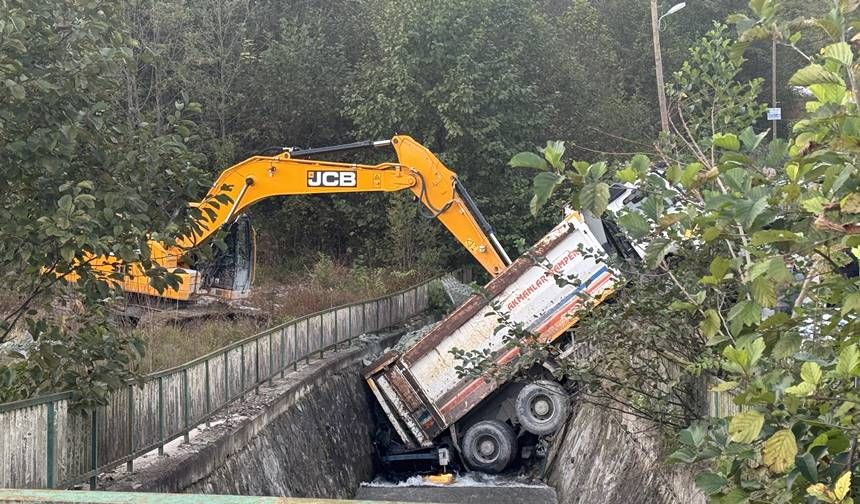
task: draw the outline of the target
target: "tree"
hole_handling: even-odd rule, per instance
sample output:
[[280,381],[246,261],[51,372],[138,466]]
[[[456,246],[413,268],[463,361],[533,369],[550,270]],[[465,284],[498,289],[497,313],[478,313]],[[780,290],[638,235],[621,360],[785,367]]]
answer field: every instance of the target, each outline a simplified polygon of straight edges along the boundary
[[[528,192],[529,182],[525,176],[508,170],[499,160],[507,157],[513,149],[525,148],[546,126],[536,119],[549,110],[548,100],[540,94],[538,83],[545,55],[541,36],[547,26],[543,17],[528,5],[495,0],[462,1],[419,1],[406,6],[399,2],[377,0],[368,3],[367,19],[375,47],[358,64],[352,83],[345,91],[346,113],[353,122],[358,137],[387,137],[396,132],[409,133],[426,145],[459,175],[478,204],[508,243],[519,240],[531,243],[554,218],[525,222],[519,217],[525,213],[522,195]],[[447,245],[448,251],[460,251],[451,239]]]
[[124,0],[121,4],[120,18],[132,53],[123,69],[125,100],[129,124],[134,125],[144,121],[155,122],[155,133],[162,134],[167,127],[166,117],[173,112],[175,101],[188,101],[183,98],[183,82],[187,80],[186,70],[187,50],[183,42],[184,36],[191,28],[191,11],[187,5],[164,0]]
[[[245,91],[246,100],[238,117],[235,135],[241,155],[257,153],[272,146],[311,147],[351,142],[352,123],[343,114],[343,90],[347,84],[357,51],[361,48],[360,35],[352,31],[359,26],[352,2],[327,2],[323,5],[297,5],[290,8],[288,16],[279,16],[273,30],[265,37],[257,33],[253,45],[258,50],[257,59],[242,75],[240,85]],[[379,197],[363,194],[354,196],[293,197],[266,201],[251,211],[261,238],[263,257],[291,257],[301,259],[322,251],[341,260],[348,254],[351,262],[372,254],[371,246],[384,234],[384,207]],[[367,154],[352,159],[365,163]],[[254,26],[265,21],[255,19]]]
[[[562,162],[561,143],[549,143],[542,157],[521,153],[511,163],[543,170],[538,176],[548,181],[536,195],[538,201],[549,198],[556,185],[573,184],[579,207],[599,215],[605,213],[608,183],[637,182],[645,196],[638,209],[607,215],[646,247],[645,272],[641,266],[614,261],[612,265],[630,279],[619,302],[596,309],[597,317],[584,317],[577,326],[576,336],[605,351],[587,363],[569,361],[564,372],[585,382],[585,397],[658,421],[678,439],[671,461],[695,466],[697,485],[715,502],[854,502],[860,468],[857,441],[860,430],[860,396],[856,387],[860,372],[860,278],[856,269],[860,252],[860,177],[857,172],[860,116],[854,50],[847,41],[855,37],[857,4],[836,1],[824,17],[804,22],[823,28],[830,39],[789,79],[810,97],[789,142],[764,143],[766,132],[703,129],[687,138],[689,150],[666,161],[665,177],[655,177],[648,159],[641,155],[610,170],[602,163]],[[771,37],[775,29],[792,41],[792,25],[780,18],[780,3],[769,1],[751,3],[752,13],[740,35],[742,41]],[[726,414],[704,408],[699,387],[704,382],[734,408]],[[726,129],[747,124],[742,112],[724,122]],[[704,155],[705,144],[714,148],[711,155]]]
[[382,257],[384,262],[404,272],[415,270],[425,272],[438,270],[442,253],[436,245],[441,239],[441,230],[429,222],[430,216],[424,215],[426,211],[423,207],[419,208],[420,203],[410,194],[398,194],[392,196],[387,215],[386,241],[392,245],[386,256]]
[[183,45],[187,54],[184,63],[186,67],[184,87],[201,101],[207,121],[214,129],[213,141],[214,160],[216,167],[228,166],[235,161],[236,153],[234,133],[245,89],[240,86],[242,76],[250,66],[256,63],[256,54],[249,35],[252,5],[249,0],[197,0],[189,4],[190,25],[186,31]]
[[766,106],[757,102],[762,91],[763,79],[755,78],[745,82],[737,81],[743,62],[742,56],[733,51],[733,42],[727,34],[727,26],[715,22],[714,27],[689,50],[689,57],[682,65],[680,70],[674,73],[668,94],[671,102],[672,126],[675,135],[683,139],[680,143],[683,147],[683,141],[691,142],[700,140],[705,150],[710,147],[707,139],[716,133],[724,131],[741,131],[755,124],[764,114]]
[[567,138],[571,149],[583,148],[577,153],[586,158],[594,157],[595,152],[639,150],[654,133],[653,120],[655,109],[650,109],[651,89],[645,91],[627,83],[631,67],[623,64],[621,41],[613,37],[600,12],[601,5],[585,0],[571,1],[561,15],[549,15],[549,25],[546,29],[546,49],[542,56],[540,79],[536,79],[543,95],[549,97],[553,107],[553,114],[548,119],[548,129],[559,138]]
[[[620,61],[624,63],[623,71],[616,75],[613,81],[621,83],[627,97],[644,97],[639,106],[647,108],[644,124],[636,125],[636,129],[645,128],[650,134],[645,139],[655,136],[659,130],[659,113],[657,107],[655,73],[653,58],[642,57],[653,53],[652,38],[648,28],[650,15],[648,2],[625,0],[604,0],[600,2],[593,2],[594,8],[598,10],[601,24],[612,40]],[[747,2],[743,0],[702,0],[694,2],[686,2],[686,7],[680,12],[664,19],[660,26],[663,31],[661,39],[663,63],[667,75],[678,69],[687,56],[689,48],[712,27],[713,22],[724,19],[727,15],[744,7]],[[664,13],[673,5],[680,2],[660,2],[659,11]],[[602,56],[598,61],[604,61]]]
[[[8,289],[20,296],[3,315],[0,342],[25,326],[37,343],[28,359],[12,366],[0,366],[0,400],[25,397],[38,392],[75,388],[86,405],[103,400],[107,391],[132,374],[137,345],[112,330],[104,313],[108,300],[117,294],[105,280],[91,271],[88,262],[93,256],[113,254],[126,261],[142,261],[154,283],[162,285],[173,277],[151,263],[145,243],[149,236],[169,241],[188,229],[184,204],[201,189],[195,156],[186,147],[193,125],[182,116],[195,106],[178,103],[165,120],[166,134],[158,134],[151,122],[130,123],[123,103],[122,70],[132,59],[131,41],[122,33],[118,2],[83,3],[58,1],[11,0],[2,2],[0,52],[0,160],[5,168],[0,183],[0,272]],[[51,316],[51,303],[65,299],[82,308],[59,319]],[[71,288],[65,280],[78,278]]]

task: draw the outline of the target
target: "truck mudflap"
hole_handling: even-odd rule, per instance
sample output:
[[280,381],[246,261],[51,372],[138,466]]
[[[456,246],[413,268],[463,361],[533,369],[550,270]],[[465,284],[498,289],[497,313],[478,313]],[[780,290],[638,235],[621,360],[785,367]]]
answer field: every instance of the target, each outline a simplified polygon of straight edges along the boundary
[[[397,357],[387,356],[365,370],[364,375],[373,388],[378,387],[377,397],[406,445],[430,446],[433,439],[466,414],[501,385],[498,381],[484,377],[461,376],[455,371],[456,364],[450,349],[490,351],[490,357],[497,365],[515,365],[520,359],[521,347],[508,345],[504,340],[509,328],[499,327],[498,307],[507,313],[511,322],[520,326],[542,342],[554,341],[578,320],[577,312],[587,299],[598,304],[611,293],[615,283],[613,272],[592,254],[584,254],[584,249],[599,253],[602,249],[579,215],[573,213],[501,274],[484,287],[484,292],[473,296],[419,340]],[[559,277],[568,278],[567,282],[558,282]]]

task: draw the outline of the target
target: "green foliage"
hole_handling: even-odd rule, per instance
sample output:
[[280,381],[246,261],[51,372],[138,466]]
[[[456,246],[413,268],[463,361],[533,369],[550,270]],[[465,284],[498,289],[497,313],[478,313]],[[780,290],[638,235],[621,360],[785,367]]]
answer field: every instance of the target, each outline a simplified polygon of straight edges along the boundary
[[[577,337],[600,351],[600,363],[568,362],[565,373],[582,381],[589,396],[654,420],[678,435],[679,448],[669,457],[672,462],[697,465],[697,484],[713,502],[851,502],[858,471],[857,439],[860,434],[860,397],[856,386],[860,377],[860,277],[857,273],[860,243],[856,201],[860,185],[857,169],[860,140],[853,48],[845,42],[855,36],[857,3],[833,1],[830,12],[802,26],[819,25],[834,41],[825,43],[791,81],[808,91],[807,114],[795,124],[788,142],[775,140],[764,148],[765,136],[750,127],[762,109],[754,104],[758,83],[734,83],[740,68],[723,27],[717,27],[697,48],[676,78],[682,111],[690,130],[668,164],[664,180],[641,172],[642,159],[614,168],[615,179],[638,183],[645,196],[638,211],[612,217],[646,248],[646,264],[657,271],[644,273],[641,266],[610,260],[630,281],[613,306],[601,306],[577,325]],[[741,41],[765,38],[759,31],[779,27],[781,40],[797,40],[779,14],[787,11],[781,1],[751,1],[753,15],[745,18]],[[589,163],[573,163],[575,169],[562,185],[572,182],[580,207],[595,209],[587,189]],[[701,388],[707,382],[730,408],[702,413]]]
[[57,391],[71,391],[73,409],[84,410],[106,403],[111,392],[137,380],[139,363],[144,354],[144,344],[141,338],[105,325],[100,310],[91,308],[89,313],[77,321],[82,325],[74,331],[41,321],[29,321],[27,330],[35,338],[35,344],[30,348],[28,357],[0,367],[0,403]]
[[428,309],[433,315],[442,317],[450,313],[453,307],[451,300],[445,290],[443,285],[440,281],[436,281],[431,283],[428,289]]
[[[653,106],[654,75],[653,66],[632,64],[650,51],[650,36],[640,27],[648,17],[647,5],[628,1],[614,2],[595,2],[587,0],[574,0],[559,4],[559,11],[549,13],[542,37],[547,46],[537,82],[543,94],[551,99],[552,113],[543,117],[554,137],[568,139],[569,148],[588,158],[592,155],[590,149],[601,151],[630,150],[631,146],[650,138],[654,132],[657,111]],[[626,27],[618,27],[618,23],[629,23],[636,28]],[[623,15],[619,15],[615,8],[623,9]]]
[[521,218],[527,213],[524,196],[530,192],[529,174],[504,167],[500,160],[509,158],[511,152],[526,146],[543,131],[543,126],[532,119],[549,111],[548,99],[539,92],[538,80],[546,60],[543,38],[534,36],[546,29],[545,20],[532,6],[496,0],[460,1],[419,1],[404,5],[400,2],[376,0],[368,3],[367,22],[374,46],[362,59],[344,96],[346,114],[352,120],[358,137],[385,138],[396,132],[408,133],[421,141],[455,171],[499,234],[507,240],[532,242],[551,221],[545,218],[535,222]]
[[[5,377],[4,398],[25,397],[33,393],[75,387],[85,405],[99,402],[133,370],[135,342],[114,334],[104,317],[92,316],[115,293],[91,273],[87,260],[92,255],[114,255],[125,260],[142,260],[153,285],[166,285],[176,279],[142,255],[148,235],[168,242],[188,228],[184,204],[193,196],[199,197],[201,173],[186,143],[194,140],[193,124],[185,115],[197,107],[177,99],[164,119],[164,130],[158,131],[152,123],[128,121],[119,99],[125,89],[121,86],[123,71],[132,60],[132,41],[122,32],[119,2],[93,3],[15,0],[2,2],[0,45],[0,108],[0,162],[5,167],[0,183],[0,273],[8,290],[21,294],[21,301],[4,312],[0,328],[0,342],[15,331],[28,331],[37,342],[27,361],[17,367],[0,371]],[[84,313],[57,322],[46,315],[52,301],[59,302],[66,289],[64,277],[77,276],[75,292],[65,296],[84,306]]]
[[382,264],[392,266],[401,271],[416,271],[426,274],[439,270],[442,262],[442,252],[437,245],[442,241],[444,231],[424,213],[424,207],[419,207],[420,203],[410,194],[398,194],[391,197],[387,214],[388,224],[385,235],[387,250],[381,252],[379,259]]
[[[528,218],[533,173],[503,165],[513,152],[530,149],[540,137],[568,138],[567,148],[592,157],[591,150],[628,150],[654,132],[653,68],[648,64],[633,64],[650,51],[650,35],[641,28],[648,6],[623,0],[520,3],[497,0],[400,3],[392,0],[308,2],[224,0],[130,0],[93,3],[21,0],[0,2],[0,157],[5,169],[0,186],[7,197],[0,209],[0,264],[9,289],[23,295],[22,302],[3,314],[6,327],[45,317],[61,283],[41,273],[44,266],[81,277],[72,296],[87,305],[119,295],[91,276],[82,257],[110,252],[126,260],[143,259],[154,286],[167,286],[176,278],[138,256],[148,235],[169,242],[186,228],[184,202],[198,199],[216,172],[269,146],[315,146],[408,133],[429,146],[459,175],[506,245],[531,243],[556,221],[563,205],[549,193],[567,193],[559,173],[585,189],[577,205],[601,212],[613,171],[597,162],[591,172],[561,167],[560,144],[537,152],[549,164],[539,189],[547,199],[534,201],[531,210],[549,206],[534,218]],[[307,266],[320,250],[341,262],[423,269],[472,260],[436,222],[424,222],[408,199],[371,195],[271,199],[252,209],[259,232],[259,257],[262,262]],[[722,3],[707,1],[688,6],[685,25],[667,22],[666,67],[674,68],[685,47],[727,9]],[[93,318],[62,333],[63,339],[104,332],[104,324]],[[626,174],[639,181],[647,169],[640,158]],[[344,160],[376,161],[365,153]],[[845,57],[834,47],[832,58]],[[684,181],[697,175],[684,171]]]
[[710,31],[689,49],[689,55],[679,71],[675,72],[666,93],[672,103],[673,123],[678,135],[692,138],[706,149],[711,144],[707,137],[713,135],[713,144],[719,148],[736,151],[741,147],[738,138],[733,132],[740,132],[753,125],[764,113],[766,106],[758,103],[764,80],[758,77],[741,83],[738,79],[744,60],[733,53],[733,43],[725,25],[716,24]]
[[[351,267],[338,261],[330,256],[321,253],[313,264],[309,267],[307,286],[296,289],[308,291],[297,295],[299,297],[305,297],[304,302],[312,302],[322,295],[326,298],[324,306],[317,306],[310,310],[300,311],[296,314],[304,314],[324,308],[353,302],[357,299],[364,299],[381,296],[385,293],[401,289],[414,283],[417,278],[426,278],[428,272],[413,269],[401,270],[380,267],[374,268],[360,265]],[[296,305],[288,310],[294,312],[300,301],[296,300]]]
[[[431,147],[462,179],[506,246],[531,243],[555,222],[557,213],[548,212],[527,219],[530,176],[502,165],[513,152],[529,149],[539,137],[563,137],[584,156],[592,156],[587,149],[627,151],[650,137],[655,127],[653,68],[642,56],[651,50],[650,34],[640,26],[648,17],[647,6],[625,0],[516,3],[501,1],[419,1],[406,6],[394,0],[305,2],[226,0],[126,0],[123,4],[124,31],[134,39],[122,102],[130,121],[150,120],[162,132],[176,98],[186,93],[203,104],[193,145],[208,154],[210,174],[271,146],[319,146],[356,140],[388,138],[395,133],[409,134]],[[323,251],[344,260],[371,265],[383,263],[389,255],[387,224],[389,201],[385,195],[294,197],[265,201],[251,210],[259,233],[261,261],[302,263],[301,257]],[[683,24],[664,22],[667,68],[676,68],[683,49],[726,12],[725,2],[704,1],[686,7]],[[471,260],[443,231],[439,249],[443,262],[455,263]],[[377,161],[364,152],[340,157],[348,161]]]
[[[579,193],[577,209],[588,211],[598,216],[602,215],[607,207],[609,199],[609,186],[604,179],[607,172],[607,165],[603,162],[591,164],[584,162],[575,162],[568,167],[562,159],[565,151],[564,141],[549,141],[544,148],[538,149],[542,156],[531,152],[520,152],[511,158],[509,165],[515,168],[531,168],[541,170],[533,179],[533,194],[530,205],[531,215],[538,215],[541,209],[550,199],[554,191],[564,183],[570,181],[579,189]],[[644,162],[647,166],[647,157]],[[642,162],[639,158],[638,165]]]

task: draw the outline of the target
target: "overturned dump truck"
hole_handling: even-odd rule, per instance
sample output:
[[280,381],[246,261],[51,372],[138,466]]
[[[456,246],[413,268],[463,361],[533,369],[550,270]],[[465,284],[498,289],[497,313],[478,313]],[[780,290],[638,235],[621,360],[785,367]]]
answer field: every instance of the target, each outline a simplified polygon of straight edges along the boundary
[[[641,255],[639,250],[613,231],[618,229],[609,222],[585,217],[575,211],[487,285],[484,293],[474,295],[420,339],[403,351],[388,351],[365,369],[364,377],[407,451],[443,446],[456,448],[470,468],[487,472],[501,472],[519,456],[528,457],[518,450],[518,442],[553,433],[565,422],[569,406],[567,393],[541,365],[521,374],[529,378],[505,383],[480,377],[459,377],[453,349],[484,352],[498,365],[516,365],[522,359],[521,347],[506,345],[513,327],[518,327],[544,342],[555,341],[577,322],[579,309],[603,301],[613,290],[617,279],[604,262],[594,256],[601,252],[635,257]],[[613,210],[631,202],[630,191],[620,191],[613,195]],[[500,325],[499,313],[507,313],[508,321]]]

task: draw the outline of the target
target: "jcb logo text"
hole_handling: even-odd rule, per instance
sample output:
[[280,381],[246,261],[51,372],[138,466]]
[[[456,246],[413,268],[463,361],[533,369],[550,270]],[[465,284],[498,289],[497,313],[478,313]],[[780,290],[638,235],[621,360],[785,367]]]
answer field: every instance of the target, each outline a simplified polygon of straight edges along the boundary
[[356,173],[351,171],[308,171],[307,187],[356,187]]

